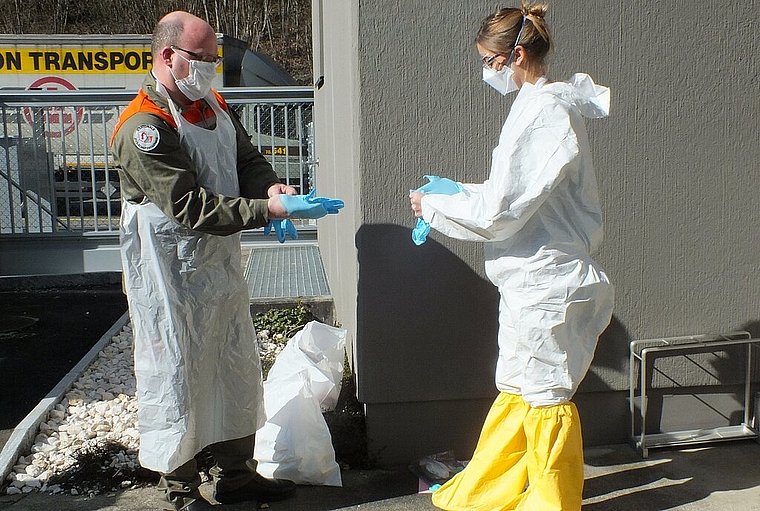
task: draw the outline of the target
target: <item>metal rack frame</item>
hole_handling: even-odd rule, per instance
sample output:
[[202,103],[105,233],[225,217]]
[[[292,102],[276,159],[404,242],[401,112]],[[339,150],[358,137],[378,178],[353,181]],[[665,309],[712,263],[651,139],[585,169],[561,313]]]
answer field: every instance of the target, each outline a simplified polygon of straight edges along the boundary
[[[752,337],[750,333],[745,331],[739,331],[726,334],[686,336],[632,341],[630,345],[630,377],[629,402],[631,417],[631,442],[644,458],[648,458],[650,449],[730,440],[760,438],[757,426],[751,424],[751,406],[752,364],[753,360],[752,346],[760,344],[760,339]],[[646,434],[648,365],[648,358],[653,355],[667,357],[688,355],[689,352],[723,348],[735,345],[746,345],[746,369],[744,409],[744,419],[741,425],[727,426],[653,434]],[[635,410],[637,375],[639,379],[639,396],[640,402],[638,418],[641,422],[641,432],[637,435],[636,428],[637,415]],[[638,360],[639,371],[635,371]]]

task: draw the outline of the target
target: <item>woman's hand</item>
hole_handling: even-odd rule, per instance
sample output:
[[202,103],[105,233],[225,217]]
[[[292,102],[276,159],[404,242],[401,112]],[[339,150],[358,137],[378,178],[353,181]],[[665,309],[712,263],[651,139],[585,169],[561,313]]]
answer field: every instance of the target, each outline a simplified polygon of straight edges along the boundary
[[422,217],[422,208],[421,201],[425,194],[421,192],[416,191],[409,194],[410,199],[411,208],[414,213],[415,217],[419,218]]

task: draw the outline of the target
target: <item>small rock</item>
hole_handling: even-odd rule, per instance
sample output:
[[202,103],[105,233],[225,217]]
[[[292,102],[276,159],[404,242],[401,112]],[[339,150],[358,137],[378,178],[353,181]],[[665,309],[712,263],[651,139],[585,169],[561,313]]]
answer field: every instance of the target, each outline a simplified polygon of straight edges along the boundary
[[28,465],[25,470],[26,474],[32,477],[37,477],[43,472],[42,468],[32,465]]

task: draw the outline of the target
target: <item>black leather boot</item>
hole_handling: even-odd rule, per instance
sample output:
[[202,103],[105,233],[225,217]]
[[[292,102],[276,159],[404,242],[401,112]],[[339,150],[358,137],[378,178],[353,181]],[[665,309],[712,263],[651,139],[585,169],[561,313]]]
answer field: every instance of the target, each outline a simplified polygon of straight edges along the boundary
[[296,490],[296,484],[290,481],[277,479],[268,479],[263,477],[259,474],[254,472],[252,478],[246,483],[240,487],[233,490],[222,491],[216,490],[214,498],[218,502],[224,504],[229,504],[247,501],[257,501],[263,503],[286,499],[294,495]]

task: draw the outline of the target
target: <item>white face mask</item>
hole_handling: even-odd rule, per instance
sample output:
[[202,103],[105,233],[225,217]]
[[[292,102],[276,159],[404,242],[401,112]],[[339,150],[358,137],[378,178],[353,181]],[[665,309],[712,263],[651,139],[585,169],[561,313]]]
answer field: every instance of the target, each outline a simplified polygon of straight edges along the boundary
[[513,79],[514,72],[511,68],[511,66],[505,65],[499,72],[487,66],[483,67],[483,81],[495,89],[503,95],[519,90],[519,88]]
[[207,62],[196,60],[189,60],[180,54],[176,52],[174,53],[187,61],[189,66],[189,72],[188,76],[182,79],[177,79],[171,68],[170,71],[175,80],[178,89],[191,101],[196,101],[205,97],[211,91],[212,83],[216,76],[216,72],[217,64],[213,62]]

